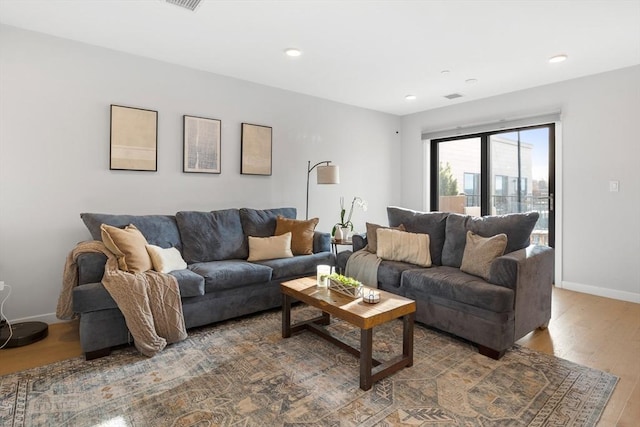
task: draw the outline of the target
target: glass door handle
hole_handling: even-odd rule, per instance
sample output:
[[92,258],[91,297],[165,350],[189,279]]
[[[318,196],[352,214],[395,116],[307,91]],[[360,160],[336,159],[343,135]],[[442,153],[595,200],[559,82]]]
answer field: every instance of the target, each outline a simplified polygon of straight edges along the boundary
[[554,211],[554,194],[552,193],[550,193],[549,198],[549,207],[550,211]]

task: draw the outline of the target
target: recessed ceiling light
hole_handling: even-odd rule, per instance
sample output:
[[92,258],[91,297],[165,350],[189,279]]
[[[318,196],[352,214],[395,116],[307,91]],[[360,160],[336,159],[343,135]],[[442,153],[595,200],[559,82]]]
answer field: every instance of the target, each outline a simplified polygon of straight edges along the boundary
[[566,54],[561,54],[552,57],[549,59],[549,63],[557,63],[565,61],[568,57]]
[[468,84],[474,84],[478,82],[478,80],[474,78],[471,78],[464,81]]
[[297,57],[301,56],[302,53],[299,49],[295,48],[288,48],[284,51],[287,56],[293,57]]
[[410,94],[405,96],[405,100],[409,101],[417,99],[417,96],[416,95],[412,95]]

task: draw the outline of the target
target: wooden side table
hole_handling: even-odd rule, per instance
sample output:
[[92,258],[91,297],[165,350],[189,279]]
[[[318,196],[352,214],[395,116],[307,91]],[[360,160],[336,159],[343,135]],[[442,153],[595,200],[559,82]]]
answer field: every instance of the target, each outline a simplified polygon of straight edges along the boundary
[[352,240],[350,239],[336,239],[332,236],[331,241],[332,252],[337,256],[338,252],[338,246],[352,246]]

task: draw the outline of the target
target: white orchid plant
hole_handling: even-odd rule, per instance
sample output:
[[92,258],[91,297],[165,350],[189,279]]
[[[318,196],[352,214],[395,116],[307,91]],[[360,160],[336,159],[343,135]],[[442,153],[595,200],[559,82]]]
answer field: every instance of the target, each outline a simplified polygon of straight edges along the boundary
[[344,197],[340,197],[340,222],[335,224],[332,231],[332,234],[336,234],[335,233],[336,228],[348,228],[353,232],[353,224],[351,220],[355,206],[361,207],[363,211],[367,211],[368,206],[366,201],[359,197],[354,197],[351,203],[349,213],[345,222],[345,217],[346,211],[344,203]]

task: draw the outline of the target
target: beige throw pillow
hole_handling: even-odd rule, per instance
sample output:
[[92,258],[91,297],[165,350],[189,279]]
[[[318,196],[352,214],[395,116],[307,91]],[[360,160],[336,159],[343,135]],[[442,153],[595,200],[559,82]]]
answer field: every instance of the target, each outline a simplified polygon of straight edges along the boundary
[[168,273],[172,271],[186,269],[187,265],[178,249],[174,247],[168,248],[163,248],[153,245],[146,245],[146,249],[151,259],[154,270],[161,273]]
[[121,270],[134,273],[144,272],[152,269],[152,263],[146,248],[148,243],[143,235],[135,226],[131,224],[122,229],[104,224],[100,226],[102,241],[108,249],[115,254],[118,261],[118,265]]
[[291,249],[292,233],[288,232],[281,235],[269,237],[256,237],[250,236],[248,237],[249,249],[249,254],[248,261],[254,261],[294,257]]
[[386,228],[398,230],[405,231],[405,228],[403,224],[401,224],[397,227],[386,227],[378,224],[366,223],[367,240],[367,244],[366,248],[369,252],[373,253],[377,253],[377,230],[381,228]]
[[299,220],[286,218],[278,214],[277,218],[276,229],[274,235],[281,235],[291,231],[291,250],[294,255],[306,255],[313,254],[313,241],[315,228],[319,221],[318,217],[307,220]]
[[377,229],[377,256],[382,259],[406,262],[425,267],[431,267],[431,259],[429,247],[430,239],[428,234],[420,233],[413,233],[397,230],[382,228]]
[[503,255],[507,244],[507,234],[498,234],[494,236],[486,238],[478,235],[470,231],[467,231],[466,240],[466,245],[464,251],[460,270],[467,273],[481,277],[488,281],[491,264],[495,258]]

